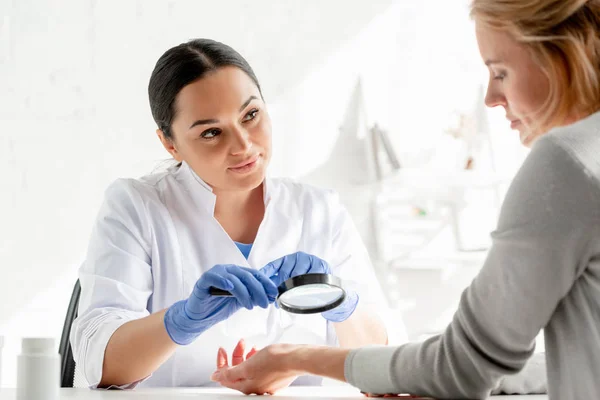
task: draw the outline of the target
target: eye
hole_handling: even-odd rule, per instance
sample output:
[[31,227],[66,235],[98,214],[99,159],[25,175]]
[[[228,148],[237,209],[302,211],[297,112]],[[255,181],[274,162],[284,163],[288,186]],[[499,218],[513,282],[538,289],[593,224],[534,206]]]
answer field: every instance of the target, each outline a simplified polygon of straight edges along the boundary
[[501,81],[505,78],[506,74],[503,72],[496,74],[494,77],[495,80],[499,80]]
[[221,134],[221,131],[218,129],[209,129],[203,132],[202,132],[200,136],[203,138],[207,139],[211,139]]
[[243,122],[247,122],[252,120],[255,119],[259,112],[259,110],[257,109],[252,109],[244,116],[243,121]]

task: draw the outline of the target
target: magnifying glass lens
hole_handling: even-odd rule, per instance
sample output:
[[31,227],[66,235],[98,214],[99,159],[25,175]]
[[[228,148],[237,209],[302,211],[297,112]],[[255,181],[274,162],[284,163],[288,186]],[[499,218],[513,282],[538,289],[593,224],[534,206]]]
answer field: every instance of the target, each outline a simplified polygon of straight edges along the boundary
[[298,286],[283,293],[279,297],[278,301],[282,307],[299,311],[302,310],[313,310],[326,309],[342,302],[345,294],[342,288],[325,284],[307,284],[309,285]]

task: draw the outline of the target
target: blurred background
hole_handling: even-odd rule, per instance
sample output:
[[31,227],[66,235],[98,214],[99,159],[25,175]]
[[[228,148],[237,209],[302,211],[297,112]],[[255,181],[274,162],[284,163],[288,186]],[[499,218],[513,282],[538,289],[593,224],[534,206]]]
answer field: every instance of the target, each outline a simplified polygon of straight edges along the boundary
[[274,156],[269,174],[285,176],[338,190],[361,232],[391,306],[406,325],[409,340],[417,340],[442,330],[452,317],[461,293],[482,266],[505,190],[527,153],[507,124],[503,110],[486,110],[482,103],[488,74],[480,59],[466,0],[365,0],[349,2],[345,0],[228,0],[224,1],[160,0],[0,0],[0,269],[0,334],[5,336],[2,386],[15,386],[15,360],[23,336],[50,336],[59,338],[69,298],[105,188],[117,177],[137,177],[154,171],[168,156],[156,137],[147,99],[147,81],[158,57],[169,47],[199,36],[224,41],[245,56],[258,75],[274,124]]

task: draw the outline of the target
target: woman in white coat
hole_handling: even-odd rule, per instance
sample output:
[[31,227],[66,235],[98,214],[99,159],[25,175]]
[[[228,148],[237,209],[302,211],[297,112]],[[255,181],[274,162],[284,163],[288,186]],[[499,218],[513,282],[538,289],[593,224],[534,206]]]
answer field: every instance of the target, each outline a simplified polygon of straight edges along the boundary
[[[227,358],[223,349],[237,345],[235,353],[244,353],[244,339],[260,347],[280,342],[352,347],[393,342],[393,333],[378,315],[386,306],[366,251],[349,216],[334,193],[282,179],[265,178],[271,154],[271,124],[257,78],[245,60],[232,48],[214,41],[199,39],[169,49],[158,61],[149,82],[150,105],[161,143],[178,163],[165,172],[136,179],[119,179],[108,188],[91,237],[87,256],[79,274],[82,290],[78,317],[72,326],[71,341],[77,367],[91,387],[180,386],[210,386],[215,354]],[[330,272],[342,278],[349,294],[342,306],[321,314],[299,316],[273,307],[277,284],[289,277],[309,272]],[[233,292],[231,298],[209,296],[208,288],[213,286]],[[318,384],[317,377],[293,377],[297,384]]]

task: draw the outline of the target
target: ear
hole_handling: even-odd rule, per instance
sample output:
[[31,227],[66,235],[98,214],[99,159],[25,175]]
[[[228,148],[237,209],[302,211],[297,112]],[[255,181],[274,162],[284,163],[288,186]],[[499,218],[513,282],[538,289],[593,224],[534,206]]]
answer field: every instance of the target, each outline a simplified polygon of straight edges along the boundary
[[165,136],[164,132],[160,129],[156,129],[156,133],[163,146],[171,155],[176,161],[180,162],[183,160],[181,156],[175,146],[173,140]]

